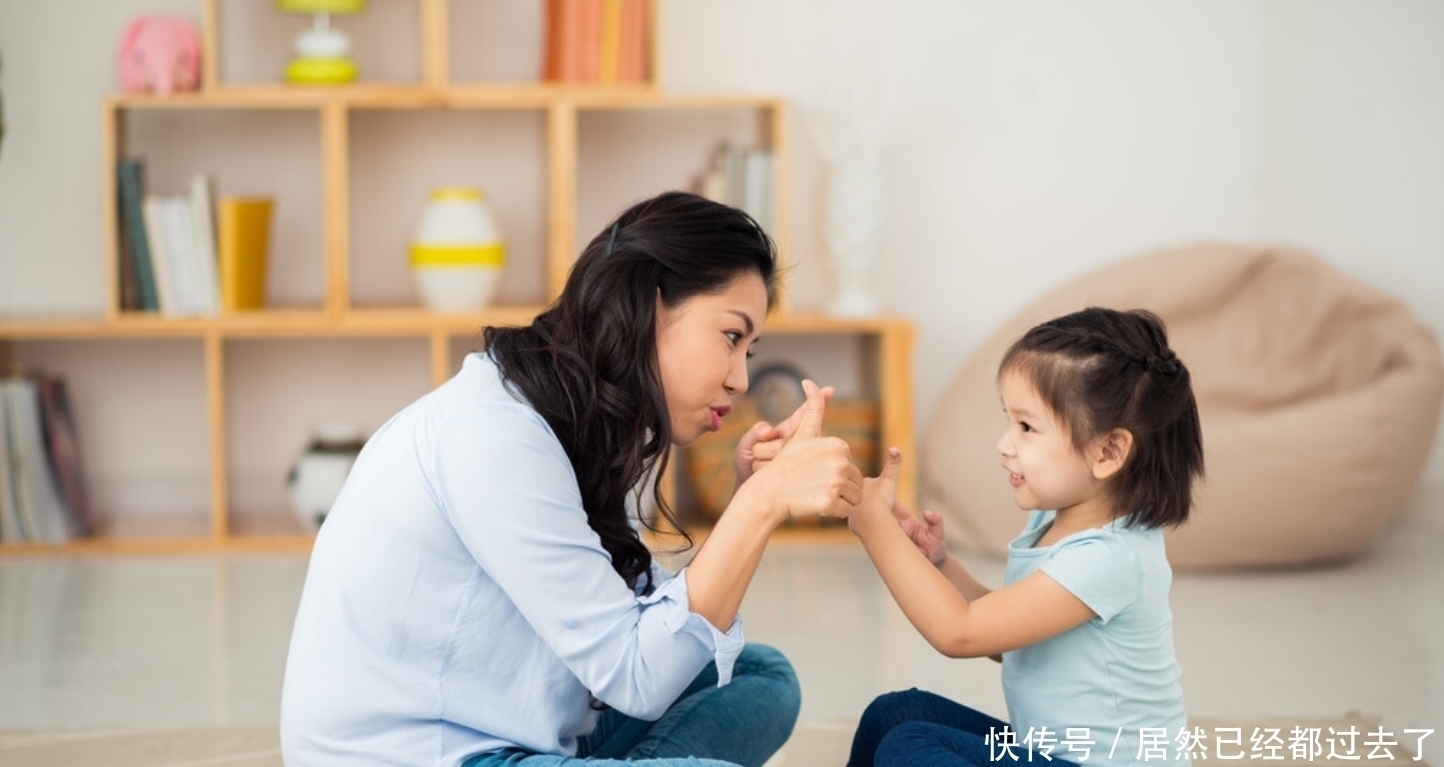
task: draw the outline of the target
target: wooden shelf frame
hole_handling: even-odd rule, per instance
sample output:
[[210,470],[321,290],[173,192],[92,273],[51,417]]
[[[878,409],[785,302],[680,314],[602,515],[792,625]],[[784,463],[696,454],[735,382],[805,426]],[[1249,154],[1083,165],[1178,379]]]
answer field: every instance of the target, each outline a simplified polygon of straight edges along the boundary
[[[656,90],[656,39],[650,32],[651,79],[643,85],[615,86],[449,82],[446,23],[450,0],[416,0],[421,18],[423,82],[403,86],[367,83],[319,88],[267,84],[235,85],[218,81],[215,55],[205,56],[201,91],[174,95],[116,94],[102,102],[103,256],[107,293],[103,315],[72,317],[0,317],[0,368],[10,369],[16,343],[156,339],[199,341],[204,382],[209,475],[209,508],[175,519],[112,519],[98,537],[56,545],[5,545],[0,554],[170,553],[304,549],[312,539],[286,513],[233,515],[230,510],[226,373],[228,341],[247,339],[420,339],[427,345],[428,381],[437,386],[454,373],[455,341],[475,336],[486,325],[523,325],[544,308],[542,303],[497,305],[484,312],[454,315],[433,313],[419,306],[357,307],[351,297],[350,129],[358,110],[533,110],[544,114],[545,244],[545,302],[559,295],[576,254],[579,142],[582,118],[590,113],[623,110],[739,110],[752,113],[756,145],[770,147],[774,155],[774,235],[785,271],[791,237],[788,206],[790,170],[786,103],[777,97],[721,94],[669,95]],[[178,319],[122,310],[119,305],[119,225],[115,202],[117,161],[127,146],[126,114],[156,110],[297,110],[316,114],[320,163],[322,296],[316,307],[262,310]],[[783,335],[852,336],[864,339],[869,350],[870,385],[879,395],[881,441],[912,454],[915,443],[912,403],[914,330],[908,321],[894,317],[839,319],[793,311],[784,293],[764,332]],[[203,0],[205,50],[218,51],[219,0]],[[898,497],[914,506],[917,500],[916,461],[904,461]],[[648,11],[655,22],[658,4],[649,0]]]
[[[288,514],[232,516],[228,483],[225,347],[227,340],[267,338],[317,339],[410,337],[428,340],[429,378],[435,386],[452,375],[452,341],[471,336],[486,324],[514,324],[528,321],[532,314],[520,309],[511,312],[453,316],[417,311],[365,317],[347,316],[339,325],[321,313],[265,312],[244,316],[182,320],[138,319],[111,321],[104,319],[0,320],[0,365],[6,365],[14,343],[41,341],[73,341],[131,339],[184,339],[201,341],[206,395],[210,508],[198,515],[127,525],[116,519],[121,528],[59,545],[27,544],[0,546],[0,554],[189,553],[297,550],[307,547],[312,536],[298,532]],[[812,314],[779,314],[767,320],[766,335],[808,336],[856,336],[873,345],[870,386],[879,393],[879,439],[884,446],[897,446],[913,457],[916,443],[912,394],[915,330],[909,321],[895,317],[841,319]],[[918,499],[917,460],[904,460],[898,498],[915,509]],[[197,530],[193,516],[209,520],[204,530]]]

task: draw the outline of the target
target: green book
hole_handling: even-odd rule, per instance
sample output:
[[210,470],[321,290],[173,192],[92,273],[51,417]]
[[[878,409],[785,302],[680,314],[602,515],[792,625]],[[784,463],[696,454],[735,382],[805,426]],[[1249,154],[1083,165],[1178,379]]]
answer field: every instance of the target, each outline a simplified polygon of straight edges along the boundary
[[119,251],[126,254],[133,260],[132,268],[139,308],[145,311],[157,311],[159,307],[150,246],[142,211],[142,204],[145,190],[143,161],[138,158],[127,158],[119,161],[117,169],[120,234],[127,245]]

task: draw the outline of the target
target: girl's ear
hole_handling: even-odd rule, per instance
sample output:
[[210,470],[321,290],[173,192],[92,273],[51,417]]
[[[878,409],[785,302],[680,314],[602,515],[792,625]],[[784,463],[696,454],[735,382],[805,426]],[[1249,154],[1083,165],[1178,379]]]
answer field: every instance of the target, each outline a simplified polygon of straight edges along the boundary
[[1090,469],[1097,480],[1106,480],[1117,474],[1127,462],[1133,443],[1133,435],[1128,429],[1116,428],[1096,438]]

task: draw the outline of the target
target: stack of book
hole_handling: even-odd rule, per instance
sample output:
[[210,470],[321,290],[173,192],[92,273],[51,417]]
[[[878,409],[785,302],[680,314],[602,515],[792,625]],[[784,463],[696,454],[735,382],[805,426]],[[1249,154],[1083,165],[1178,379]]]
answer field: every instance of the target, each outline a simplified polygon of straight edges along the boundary
[[64,379],[57,376],[33,375],[0,379],[0,543],[59,543],[73,538],[94,534],[96,526],[82,474],[76,433]]
[[761,147],[745,147],[724,141],[716,147],[706,168],[694,179],[692,191],[713,200],[742,209],[751,215],[766,232],[773,233],[775,201],[774,194],[775,160],[771,150]]
[[548,82],[611,84],[641,84],[648,81],[648,0],[546,0],[546,40],[543,77]]
[[157,312],[166,317],[215,316],[224,312],[263,309],[272,199],[268,197],[222,197],[216,205],[210,179],[203,173],[194,174],[187,194],[160,194],[147,191],[143,159],[126,157],[117,166],[121,308],[125,311]]

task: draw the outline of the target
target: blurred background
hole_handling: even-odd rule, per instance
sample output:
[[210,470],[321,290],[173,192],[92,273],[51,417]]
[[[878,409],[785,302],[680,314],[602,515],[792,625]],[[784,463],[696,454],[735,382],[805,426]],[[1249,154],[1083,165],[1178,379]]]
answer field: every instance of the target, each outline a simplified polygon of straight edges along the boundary
[[[874,286],[885,308],[916,322],[916,418],[923,430],[953,375],[980,343],[1018,309],[1069,279],[1133,254],[1202,241],[1298,246],[1403,302],[1437,335],[1444,334],[1444,21],[1444,4],[1430,0],[1241,0],[1229,2],[893,0],[889,2],[736,0],[722,3],[659,2],[660,80],[666,91],[774,93],[792,101],[792,296],[799,307],[822,306],[832,283],[822,252],[818,199],[826,166],[816,140],[840,82],[865,95],[849,119],[867,119],[884,168],[885,258]],[[9,128],[0,155],[0,315],[100,311],[104,304],[101,222],[100,99],[117,89],[113,59],[124,22],[142,12],[175,12],[199,18],[198,4],[187,0],[0,0],[0,87]],[[526,26],[487,24],[488,14],[537,15],[529,2],[470,0],[453,12],[456,54],[516,46],[507,75],[522,78],[539,67]],[[412,54],[378,20],[412,14],[403,0],[379,0],[351,25],[363,68],[384,69]],[[260,56],[222,63],[242,77],[270,63]],[[1444,460],[1436,449],[1425,470],[1425,482],[1444,483]]]

